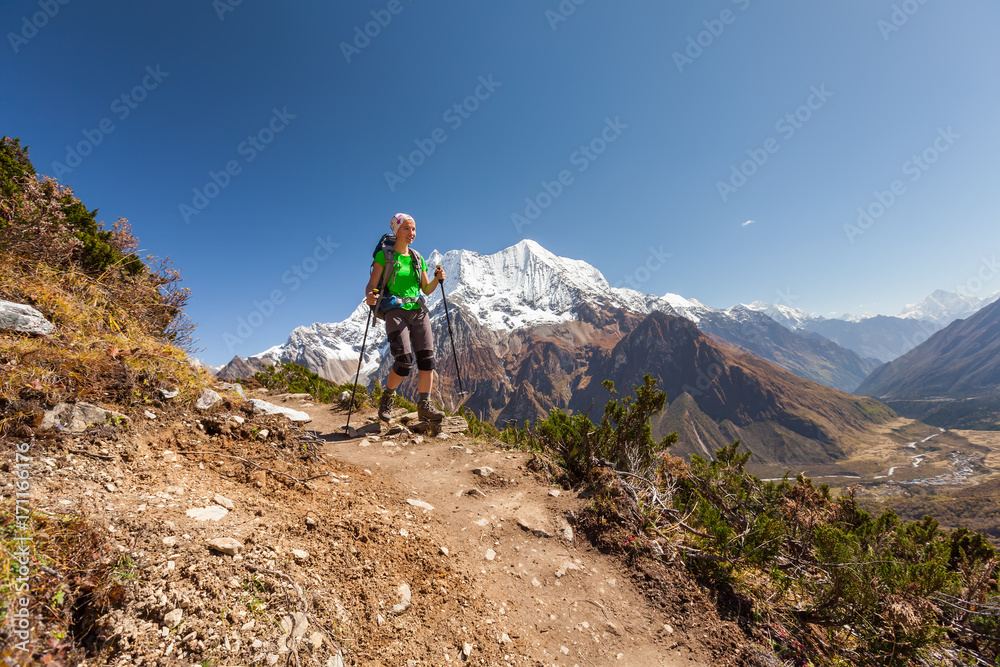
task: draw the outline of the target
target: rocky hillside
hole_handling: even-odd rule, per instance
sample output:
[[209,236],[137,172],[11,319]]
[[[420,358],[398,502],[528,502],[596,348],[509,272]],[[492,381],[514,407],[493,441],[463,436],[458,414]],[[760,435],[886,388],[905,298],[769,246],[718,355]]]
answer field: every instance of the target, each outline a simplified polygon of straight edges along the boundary
[[[686,319],[653,312],[594,364],[591,370],[594,378],[611,378],[624,392],[641,383],[646,372],[659,381],[658,387],[665,392],[669,406],[653,423],[654,436],[661,437],[675,430],[682,436],[673,451],[706,455],[738,439],[752,452],[758,461],[785,463],[826,462],[843,457],[872,427],[893,416],[893,412],[874,400],[860,398],[805,380],[755,356],[711,339]],[[599,409],[607,399],[607,390],[593,382],[575,396],[571,406],[580,411]]]

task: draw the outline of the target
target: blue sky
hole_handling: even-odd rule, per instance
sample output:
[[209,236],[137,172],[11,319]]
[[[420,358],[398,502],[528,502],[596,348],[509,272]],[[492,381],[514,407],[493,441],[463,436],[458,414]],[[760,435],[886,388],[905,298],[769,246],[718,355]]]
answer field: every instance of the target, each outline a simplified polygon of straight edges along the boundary
[[397,210],[411,213],[418,223],[418,250],[467,248],[487,255],[529,237],[557,254],[587,260],[614,285],[631,284],[651,294],[677,293],[719,308],[756,300],[785,303],[815,314],[893,313],[939,288],[983,296],[1000,288],[996,267],[1000,138],[1000,5],[994,2],[846,0],[827,3],[749,0],[685,3],[579,0],[493,4],[475,0],[267,3],[256,0],[175,3],[63,0],[7,0],[0,11],[1,131],[28,144],[37,170],[57,176],[106,222],[126,216],[147,252],[171,258],[194,293],[187,312],[197,324],[201,359],[217,364],[279,344],[295,326],[344,319],[361,300],[373,245]]

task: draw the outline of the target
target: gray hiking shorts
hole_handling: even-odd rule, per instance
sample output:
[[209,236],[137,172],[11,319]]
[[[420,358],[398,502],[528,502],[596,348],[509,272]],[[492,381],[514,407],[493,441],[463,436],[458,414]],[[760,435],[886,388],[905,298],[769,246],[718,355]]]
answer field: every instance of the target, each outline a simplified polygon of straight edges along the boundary
[[409,375],[415,360],[418,370],[430,371],[435,369],[434,344],[429,318],[426,309],[412,310],[396,308],[385,313],[386,334],[394,361],[392,369],[397,375],[404,377]]

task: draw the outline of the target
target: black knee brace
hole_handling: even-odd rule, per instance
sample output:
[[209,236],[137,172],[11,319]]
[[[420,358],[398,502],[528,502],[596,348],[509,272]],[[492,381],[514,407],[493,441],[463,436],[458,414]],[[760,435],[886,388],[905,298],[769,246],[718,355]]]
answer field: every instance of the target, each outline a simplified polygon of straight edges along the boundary
[[431,371],[435,369],[435,359],[434,352],[429,350],[417,351],[417,359],[416,361],[418,370],[423,371]]
[[403,354],[395,358],[395,362],[392,369],[398,376],[405,377],[409,375],[413,364],[413,355],[407,354]]

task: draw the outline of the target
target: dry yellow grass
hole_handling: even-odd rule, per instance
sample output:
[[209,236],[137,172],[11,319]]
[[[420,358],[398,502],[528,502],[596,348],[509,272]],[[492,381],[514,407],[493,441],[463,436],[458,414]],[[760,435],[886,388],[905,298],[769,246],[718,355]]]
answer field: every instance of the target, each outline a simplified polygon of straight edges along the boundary
[[191,366],[184,351],[149,334],[148,309],[157,305],[136,303],[137,299],[149,300],[118,275],[105,281],[84,274],[21,261],[9,256],[0,256],[0,298],[31,305],[43,313],[57,328],[51,337],[35,337],[0,331],[0,402],[0,435],[11,420],[23,415],[16,405],[23,399],[46,402],[76,399],[111,402],[122,408],[152,401],[159,386],[179,388],[181,402],[194,399],[210,379],[205,371]]

